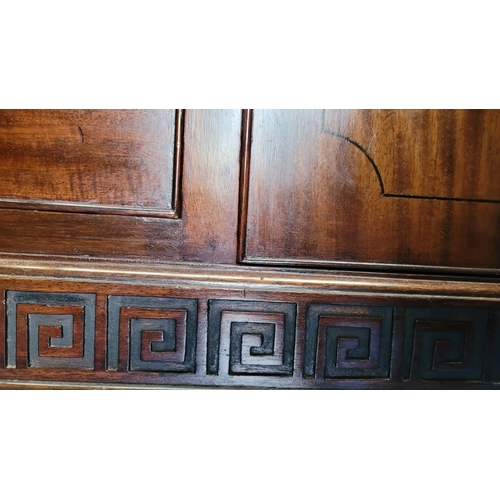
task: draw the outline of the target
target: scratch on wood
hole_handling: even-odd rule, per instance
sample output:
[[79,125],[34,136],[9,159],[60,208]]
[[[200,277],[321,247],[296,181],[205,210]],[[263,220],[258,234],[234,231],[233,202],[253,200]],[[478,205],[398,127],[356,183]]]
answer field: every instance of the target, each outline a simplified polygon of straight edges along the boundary
[[85,137],[84,132],[81,126],[79,124],[78,127],[82,140],[82,143],[85,143]]

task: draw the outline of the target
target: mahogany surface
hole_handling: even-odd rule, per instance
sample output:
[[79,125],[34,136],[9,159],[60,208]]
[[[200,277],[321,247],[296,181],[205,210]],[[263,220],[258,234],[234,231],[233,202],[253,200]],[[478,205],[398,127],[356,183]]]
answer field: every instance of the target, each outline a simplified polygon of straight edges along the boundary
[[[0,128],[0,193],[12,192],[16,196],[0,202],[0,253],[143,259],[168,261],[189,260],[222,263],[234,263],[236,258],[236,233],[238,225],[238,195],[241,110],[189,110],[185,112],[100,110],[102,111],[7,110],[0,112],[0,117],[6,125]],[[157,208],[138,206],[147,200],[168,199],[172,189],[171,197],[174,212],[158,212]],[[90,189],[102,193],[102,201],[115,201],[116,205],[103,207],[97,200],[89,200]],[[87,131],[85,144],[79,134],[78,123]],[[15,184],[19,164],[25,181]],[[170,183],[158,183],[161,172]],[[34,187],[29,182],[30,174],[38,181]],[[91,127],[84,119],[95,117]],[[133,201],[139,204],[133,208],[125,204]],[[135,152],[130,159],[127,152],[133,148]],[[72,174],[79,169],[81,176]],[[41,202],[43,196],[51,201]]]
[[[243,269],[239,266],[195,264],[169,265],[139,265],[101,261],[77,265],[72,260],[56,261],[26,259],[0,260],[0,285],[6,298],[0,309],[3,319],[0,329],[0,379],[6,381],[88,384],[175,386],[296,388],[494,388],[500,380],[500,284],[497,280],[444,279],[432,276],[419,278],[365,273],[270,269]],[[44,314],[57,324],[66,315],[74,318],[74,342],[72,347],[50,347],[50,342],[61,337],[61,329],[33,328],[34,321]],[[82,343],[93,352],[92,358],[85,358]],[[36,351],[34,338],[43,349]]]
[[182,113],[170,110],[1,110],[0,115],[0,173],[2,180],[0,187],[0,206],[74,212],[124,213],[170,217],[176,216],[179,169],[176,142],[182,140]]
[[500,382],[500,158],[500,111],[488,110],[2,110],[0,118],[0,388],[181,387],[346,388],[496,388]]
[[498,165],[500,158],[500,112],[495,110],[256,110],[251,115],[251,141],[247,141],[249,159],[245,165],[247,181],[246,204],[247,211],[241,232],[245,239],[240,256],[244,262],[265,264],[361,268],[471,273],[500,273],[500,175]]

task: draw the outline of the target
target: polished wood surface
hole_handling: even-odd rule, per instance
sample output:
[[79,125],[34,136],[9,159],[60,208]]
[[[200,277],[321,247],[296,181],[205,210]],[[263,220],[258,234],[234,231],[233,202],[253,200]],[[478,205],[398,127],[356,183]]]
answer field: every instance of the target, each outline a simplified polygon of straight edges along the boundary
[[[401,277],[366,273],[271,269],[243,269],[239,266],[195,264],[141,265],[96,260],[90,268],[88,263],[28,259],[0,260],[0,286],[5,298],[0,308],[0,372],[3,381],[87,384],[144,384],[157,386],[316,388],[493,388],[500,380],[500,284],[495,280],[484,280]],[[73,318],[73,345],[69,343],[67,323]],[[82,354],[82,337],[85,348],[92,356]]]
[[[236,263],[236,235],[238,224],[238,195],[241,110],[187,110],[182,115],[173,111],[91,111],[6,110],[1,115],[8,124],[0,129],[0,172],[7,172],[6,180],[0,182],[4,195],[10,192],[24,199],[12,197],[0,204],[0,253],[72,256],[76,257],[123,258],[169,261],[185,260],[224,263]],[[122,202],[140,203],[171,199],[175,212],[161,212],[151,206],[125,207]],[[100,207],[89,202],[88,198],[94,186],[102,193],[102,201],[117,201],[115,206]],[[86,133],[84,143],[78,128],[79,122]],[[32,192],[29,181],[31,173],[36,181]],[[40,203],[42,195],[53,200]],[[39,134],[46,129],[49,138]],[[160,173],[164,173],[164,181],[159,182]],[[16,184],[17,176],[25,181]]]
[[185,148],[182,195],[183,199],[183,238],[181,260],[192,261],[234,264],[236,260],[238,217],[238,198],[241,128],[242,114],[241,110],[186,110]]
[[182,136],[182,112],[173,110],[1,110],[0,115],[0,206],[62,211],[135,214],[170,217],[175,216],[177,212],[179,161],[180,140]]
[[378,110],[359,111],[283,110],[256,110],[251,115],[251,149],[244,176],[248,177],[247,212],[242,220],[243,250],[239,253],[242,262],[263,264],[361,268],[472,273],[478,272],[498,274],[500,269],[500,182],[498,165],[500,157],[500,111]]
[[420,197],[430,199],[470,200],[481,202],[500,202],[500,113],[496,110],[323,110],[322,133],[342,138],[363,149],[373,162],[372,166],[378,170],[381,192],[384,196],[403,197]]
[[498,388],[500,381],[500,233],[498,112],[451,110],[187,110],[181,111],[129,110],[83,111],[74,110],[0,111],[0,347],[0,388],[181,387],[346,388]]

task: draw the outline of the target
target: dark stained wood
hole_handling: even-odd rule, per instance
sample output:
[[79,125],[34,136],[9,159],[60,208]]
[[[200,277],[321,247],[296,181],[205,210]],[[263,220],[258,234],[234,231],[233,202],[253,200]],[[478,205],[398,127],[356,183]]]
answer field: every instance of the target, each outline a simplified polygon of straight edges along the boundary
[[244,109],[242,117],[242,126],[241,149],[240,158],[241,166],[239,193],[239,219],[237,241],[238,248],[237,253],[238,262],[242,262],[245,257],[248,208],[249,185],[252,131],[253,124],[252,120],[253,116],[253,110],[249,109]]
[[182,113],[171,110],[0,110],[0,207],[60,211],[137,214],[148,216],[177,217],[178,183],[182,129]]
[[[139,268],[126,264],[95,263],[95,273],[82,263],[67,267],[65,261],[28,260],[0,261],[0,288],[10,294],[18,291],[15,330],[10,322],[0,321],[0,381],[12,381],[90,384],[144,384],[158,386],[321,388],[495,388],[500,380],[498,350],[499,341],[500,285],[498,281],[445,280],[434,278],[393,278],[371,274],[256,269],[243,271],[237,266],[177,265]],[[78,302],[96,296],[95,320],[94,363],[92,370],[79,365],[78,345],[71,351],[45,345],[38,355],[56,364],[68,358],[72,367],[48,368],[27,365],[29,347],[26,316],[43,313],[43,303],[28,303],[31,297],[45,297],[45,314],[81,316]],[[186,365],[179,371],[185,338],[194,324],[196,339],[195,365]],[[176,349],[172,344],[173,337],[156,353],[152,348],[154,343],[166,341],[154,333],[161,319],[173,320],[165,328],[175,328]],[[120,336],[120,363],[115,371],[102,361],[109,356],[111,334]],[[5,366],[12,344],[6,341],[5,324],[18,338],[16,369]],[[110,315],[110,297],[123,297],[121,316]],[[4,300],[0,308],[2,318],[12,310],[12,299],[6,312]],[[53,304],[65,297],[71,298],[72,306]],[[15,269],[25,274],[5,276],[5,271]],[[196,310],[196,324],[185,319]],[[48,332],[38,329],[39,339],[46,339]],[[139,318],[143,321],[133,334],[134,321]],[[194,299],[199,305],[187,313]],[[75,334],[82,326],[75,322]],[[116,322],[116,329],[110,329],[110,323]],[[150,363],[157,363],[158,368],[152,369]]]
[[[0,132],[0,169],[10,172],[6,182],[0,181],[0,190],[26,196],[62,197],[58,190],[66,192],[67,199],[77,198],[81,201],[86,188],[96,185],[109,200],[126,196],[154,200],[170,196],[175,213],[159,212],[145,206],[137,210],[117,205],[113,208],[92,206],[42,204],[32,198],[16,204],[11,200],[0,206],[0,253],[17,255],[22,254],[54,255],[78,257],[125,258],[159,261],[189,260],[220,263],[236,263],[236,233],[238,225],[238,195],[241,112],[226,110],[187,110],[184,114],[160,111],[85,111],[24,110],[2,112],[3,121],[8,123]],[[38,193],[29,191],[29,181],[15,185],[16,169],[12,168],[14,160],[24,167],[24,178],[28,180],[32,171]],[[75,142],[72,134],[76,131],[67,124],[85,123],[86,142]],[[161,172],[174,181],[173,191],[163,182],[156,182]],[[74,182],[74,169],[80,171],[81,189]],[[78,212],[100,211],[106,213],[66,213],[74,209]],[[42,175],[47,168],[55,171],[54,175]],[[40,139],[40,133],[46,129],[49,137]],[[99,182],[89,181],[94,174]],[[89,158],[81,149],[88,148]],[[30,140],[30,129],[36,139]]]
[[500,387],[500,244],[499,111],[457,110],[242,110],[129,111],[7,110],[0,115],[0,388],[246,387],[324,389],[347,388],[418,389],[429,388],[492,389]]
[[434,270],[443,272],[500,273],[500,180],[497,165],[500,158],[500,111],[380,111],[260,110],[253,113],[251,160],[246,166],[249,178],[247,222],[245,252],[243,261],[249,263],[310,266],[387,268],[397,270]]
[[186,110],[185,147],[182,196],[183,200],[183,238],[181,260],[232,264],[236,262],[236,256],[238,219],[239,163],[242,118],[240,110]]

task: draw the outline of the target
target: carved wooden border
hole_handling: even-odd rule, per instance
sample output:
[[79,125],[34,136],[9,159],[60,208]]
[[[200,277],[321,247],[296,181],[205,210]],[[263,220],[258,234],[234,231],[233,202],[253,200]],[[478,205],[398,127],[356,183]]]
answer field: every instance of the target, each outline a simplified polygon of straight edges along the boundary
[[[434,296],[432,301],[418,294],[380,294],[366,295],[274,287],[270,291],[248,292],[244,301],[237,289],[232,291],[222,283],[206,289],[186,280],[183,287],[126,285],[127,295],[116,295],[118,284],[62,282],[46,292],[47,282],[12,281],[4,292],[6,307],[0,309],[7,328],[3,332],[5,350],[0,359],[0,384],[14,380],[59,382],[193,386],[303,388],[500,388],[500,298],[483,300],[471,296],[467,301]],[[83,341],[83,356],[75,350],[73,330],[77,314],[81,317],[80,324]],[[37,352],[40,339],[48,340],[39,327],[59,328],[41,352]],[[73,314],[53,312],[58,308],[81,308]]]

